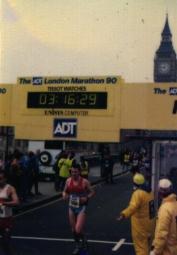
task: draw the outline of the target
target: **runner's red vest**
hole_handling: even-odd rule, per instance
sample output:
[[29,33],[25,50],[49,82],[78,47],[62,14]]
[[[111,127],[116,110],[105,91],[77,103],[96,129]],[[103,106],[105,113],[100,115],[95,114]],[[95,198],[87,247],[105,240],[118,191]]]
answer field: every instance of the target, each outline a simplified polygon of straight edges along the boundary
[[79,181],[76,186],[74,183],[74,180],[71,178],[69,183],[68,184],[66,192],[71,193],[78,193],[76,194],[80,193],[84,193],[86,191],[86,187],[85,189],[83,179],[84,178],[80,177]]

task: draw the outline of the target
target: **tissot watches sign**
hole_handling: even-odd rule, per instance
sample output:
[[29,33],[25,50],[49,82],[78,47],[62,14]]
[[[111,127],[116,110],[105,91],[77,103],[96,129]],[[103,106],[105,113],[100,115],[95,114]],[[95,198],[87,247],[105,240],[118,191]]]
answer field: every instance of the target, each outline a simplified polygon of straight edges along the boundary
[[77,136],[77,119],[54,119],[53,130],[53,136],[56,137],[74,138]]

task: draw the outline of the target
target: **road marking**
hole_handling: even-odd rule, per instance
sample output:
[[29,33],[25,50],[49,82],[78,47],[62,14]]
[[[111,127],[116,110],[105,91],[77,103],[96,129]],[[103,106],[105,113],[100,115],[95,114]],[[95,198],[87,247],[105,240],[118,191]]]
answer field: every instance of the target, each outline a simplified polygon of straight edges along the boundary
[[116,244],[112,249],[112,251],[116,251],[125,243],[125,239],[120,239],[120,241],[116,243]]
[[[18,239],[31,240],[35,240],[52,241],[69,242],[74,242],[74,240],[73,239],[59,238],[53,238],[41,237],[19,236],[12,236],[13,239]],[[87,242],[94,243],[111,244],[117,244],[114,246],[118,246],[116,245],[122,240],[124,241],[120,244],[127,245],[133,245],[133,243],[131,243],[125,242],[125,239],[122,239],[117,243],[117,241],[113,241],[99,240],[93,240],[91,239],[86,241],[89,241]]]
[[49,205],[56,203],[59,201],[63,200],[62,196],[61,198],[55,200],[44,204],[40,206],[36,207],[32,209],[27,210],[21,213],[16,213],[18,214],[14,215],[14,217],[18,217],[29,213],[37,210],[48,206]]

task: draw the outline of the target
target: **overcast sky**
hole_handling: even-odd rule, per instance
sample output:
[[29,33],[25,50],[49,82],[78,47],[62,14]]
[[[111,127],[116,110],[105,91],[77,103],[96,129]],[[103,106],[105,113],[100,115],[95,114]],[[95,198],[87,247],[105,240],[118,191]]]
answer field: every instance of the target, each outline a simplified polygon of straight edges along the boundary
[[126,82],[153,82],[153,62],[155,51],[159,46],[167,12],[168,11],[169,23],[173,37],[173,45],[177,53],[177,0],[0,0],[1,6],[0,36],[1,49],[0,56],[1,60],[0,73],[0,83],[15,83],[18,76],[58,76],[120,75],[124,78]]

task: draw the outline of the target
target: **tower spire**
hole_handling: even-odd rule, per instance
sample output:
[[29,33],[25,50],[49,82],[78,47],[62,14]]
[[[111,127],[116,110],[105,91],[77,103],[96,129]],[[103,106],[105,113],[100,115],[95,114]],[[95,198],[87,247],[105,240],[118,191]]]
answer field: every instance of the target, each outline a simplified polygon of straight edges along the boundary
[[176,82],[177,80],[177,64],[176,53],[173,47],[172,39],[172,35],[169,24],[168,16],[168,12],[167,11],[164,27],[161,33],[162,40],[161,38],[161,40],[160,45],[155,54],[154,63],[154,81],[157,82]]
[[164,28],[161,34],[162,36],[162,40],[164,37],[164,39],[168,37],[168,39],[171,39],[172,35],[170,29],[168,19],[168,13],[166,13],[166,19],[165,23]]

